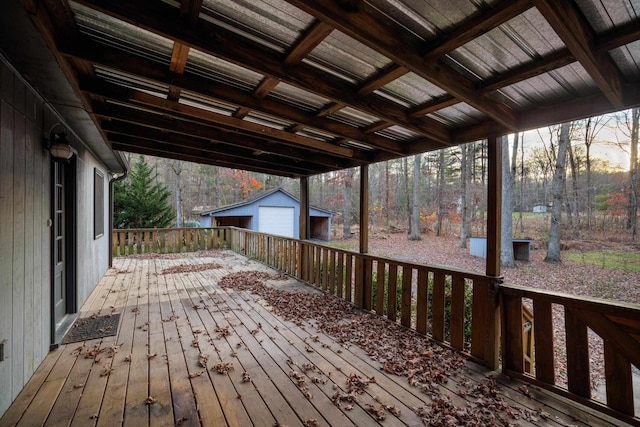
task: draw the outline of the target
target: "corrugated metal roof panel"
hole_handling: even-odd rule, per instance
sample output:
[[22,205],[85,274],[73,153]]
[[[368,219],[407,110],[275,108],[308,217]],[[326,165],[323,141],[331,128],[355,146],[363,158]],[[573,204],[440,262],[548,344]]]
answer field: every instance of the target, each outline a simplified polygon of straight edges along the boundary
[[339,31],[333,30],[305,59],[310,63],[316,63],[339,74],[343,74],[353,81],[362,81],[382,68],[391,62],[388,58]]
[[134,89],[143,91],[163,98],[167,96],[169,88],[168,85],[149,80],[142,77],[103,67],[95,64],[94,69],[97,76],[103,78],[108,82]]
[[382,135],[395,140],[406,141],[414,139],[420,136],[418,134],[408,129],[404,128],[400,126],[395,125],[376,132],[376,134]]
[[169,64],[173,47],[172,41],[130,24],[116,19],[97,11],[73,2],[69,2],[80,31],[86,34],[95,41],[123,50],[140,55],[159,62]]
[[246,116],[244,120],[274,128],[278,129],[283,130],[292,125],[293,123],[274,116],[256,111],[252,111],[251,113]]
[[499,0],[450,0],[446,1],[436,0],[368,0],[369,4],[412,32],[425,40],[429,40],[446,32],[465,19],[490,5],[496,4]]
[[332,114],[328,117],[337,121],[343,123],[358,127],[363,127],[379,121],[378,118],[350,107],[346,107]]
[[186,62],[185,72],[194,74],[217,82],[224,83],[243,90],[250,91],[262,80],[263,76],[253,71],[236,65],[227,61],[194,49],[190,49],[187,64]]
[[403,76],[389,83],[382,88],[378,90],[397,99],[401,99],[407,104],[411,106],[415,106],[426,102],[446,94],[444,90],[413,73],[409,72]]
[[480,79],[486,79],[528,62],[535,58],[542,57],[563,48],[562,42],[537,9],[532,8],[482,36],[462,46],[449,54],[447,62],[451,65],[457,64],[457,68],[465,75],[475,80]]
[[283,82],[279,82],[277,86],[270,92],[267,98],[271,98],[307,111],[317,111],[331,101],[328,99],[298,88]]
[[580,93],[585,94],[597,92],[597,87],[589,75],[579,63],[573,63],[566,66],[544,74],[526,80],[509,86],[499,90],[517,109],[529,109],[549,105],[574,98]]
[[640,17],[640,2],[636,0],[575,0],[579,7],[583,12],[587,20],[597,33],[601,33],[616,27],[618,27],[633,21]]
[[459,103],[454,105],[437,111],[437,112],[429,114],[428,116],[450,127],[463,127],[479,123],[486,120],[486,116],[476,109],[465,103]]
[[621,47],[610,52],[611,56],[620,69],[624,76],[628,79],[632,80],[636,76],[640,75],[640,41],[637,41]]
[[203,0],[202,14],[223,24],[229,29],[274,48],[283,51],[295,41],[301,32],[309,26],[314,20],[312,16],[282,0],[238,0],[234,1],[222,0]]
[[238,108],[236,105],[219,100],[206,97],[199,94],[187,91],[182,91],[180,96],[179,103],[200,108],[209,111],[228,116],[231,116]]

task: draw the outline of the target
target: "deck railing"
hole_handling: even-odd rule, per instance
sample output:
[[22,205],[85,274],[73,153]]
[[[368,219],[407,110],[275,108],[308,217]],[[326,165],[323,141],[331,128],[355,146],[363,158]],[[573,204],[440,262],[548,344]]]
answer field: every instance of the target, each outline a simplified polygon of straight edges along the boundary
[[[497,342],[497,325],[496,316],[490,316],[497,310],[497,296],[490,289],[493,283],[489,277],[460,270],[430,266],[339,249],[318,243],[265,234],[232,227],[230,249],[265,263],[330,293],[345,299],[364,309],[369,310],[423,334],[431,335],[435,340],[448,344],[455,349],[468,352],[477,359],[484,362],[495,358],[496,347],[488,344],[493,341]],[[471,324],[480,325],[472,329]]]
[[216,249],[228,245],[228,237],[229,229],[222,227],[215,227],[211,228],[176,228],[154,229],[122,229],[113,231],[112,251],[115,256],[149,253],[166,253],[185,252],[210,249]]
[[[640,425],[640,419],[634,409],[632,365],[640,369],[640,305],[627,304],[583,298],[530,288],[501,284],[494,278],[451,268],[436,267],[339,249],[315,242],[270,235],[233,227],[218,227],[206,229],[114,230],[114,254],[142,253],[153,251],[162,253],[225,247],[266,264],[330,293],[433,338],[455,349],[466,352],[489,367],[497,367],[500,356],[503,373],[531,383],[635,425]],[[606,402],[597,401],[591,397],[592,386],[589,373],[589,331],[598,335],[604,342]],[[565,348],[554,348],[553,306],[563,309],[566,334]],[[567,388],[557,386],[554,361],[556,352],[567,354]]]
[[[634,397],[634,376],[632,372],[632,365],[640,370],[640,305],[628,304],[582,297],[512,285],[502,285],[500,289],[503,332],[502,345],[503,370],[506,374],[537,385],[635,425],[640,425],[639,413],[635,412],[640,396]],[[604,348],[606,402],[600,402],[592,397],[593,386],[590,374],[591,347],[589,341],[597,336],[602,340]],[[531,327],[535,344],[533,354],[527,355],[522,343],[528,341],[522,324],[523,308],[532,306],[533,315]],[[557,353],[566,354],[566,374],[567,388],[557,386],[555,357]],[[560,345],[554,338],[554,314],[565,322],[565,340]],[[636,374],[636,383],[640,378]]]

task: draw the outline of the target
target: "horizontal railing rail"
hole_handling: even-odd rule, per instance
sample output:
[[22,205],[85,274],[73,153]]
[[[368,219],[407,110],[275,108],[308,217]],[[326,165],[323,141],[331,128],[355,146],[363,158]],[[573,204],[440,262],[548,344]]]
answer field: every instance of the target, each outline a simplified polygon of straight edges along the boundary
[[[640,305],[582,297],[512,285],[501,285],[500,292],[502,301],[503,353],[503,370],[506,374],[540,386],[632,424],[640,426],[640,420],[635,409],[639,406],[640,396],[634,397],[634,377],[632,366],[640,370]],[[604,349],[605,376],[605,403],[592,397],[593,386],[590,373],[591,347],[589,341],[594,334],[602,340]],[[566,388],[557,385],[555,361],[555,354],[566,354]],[[555,341],[554,312],[563,318],[565,339]],[[523,303],[532,307],[531,324],[523,324]],[[533,328],[533,352],[527,354],[527,328]],[[636,383],[640,380],[636,373]]]

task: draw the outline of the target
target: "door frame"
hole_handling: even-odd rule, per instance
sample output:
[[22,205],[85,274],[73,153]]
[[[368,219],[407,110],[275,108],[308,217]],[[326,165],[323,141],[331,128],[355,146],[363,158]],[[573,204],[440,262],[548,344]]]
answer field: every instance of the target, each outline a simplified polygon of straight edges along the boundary
[[67,161],[52,160],[51,165],[51,219],[55,218],[55,193],[55,167],[54,163],[58,162],[64,169],[64,196],[63,207],[65,214],[64,221],[65,241],[64,254],[64,267],[65,307],[66,315],[56,328],[54,288],[55,284],[55,247],[55,226],[51,225],[50,269],[51,273],[50,282],[51,298],[50,296],[51,347],[56,348],[77,316],[77,244],[76,240],[77,232],[77,184],[76,180],[77,172],[77,162],[75,157]]

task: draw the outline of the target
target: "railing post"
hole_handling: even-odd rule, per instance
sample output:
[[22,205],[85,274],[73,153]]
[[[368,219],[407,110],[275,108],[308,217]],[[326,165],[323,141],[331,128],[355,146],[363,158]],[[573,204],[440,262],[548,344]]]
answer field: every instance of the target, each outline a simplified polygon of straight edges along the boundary
[[[364,256],[359,256],[356,260],[356,273],[354,303],[358,307],[371,310],[371,275],[372,261],[366,262]],[[364,165],[360,167],[360,227],[359,250],[360,254],[368,254],[368,197],[369,185],[368,166]]]
[[473,289],[472,316],[472,327],[471,354],[481,360],[489,369],[497,369],[499,360],[499,299],[498,290],[501,279],[489,278],[487,282],[481,283],[474,280]]

